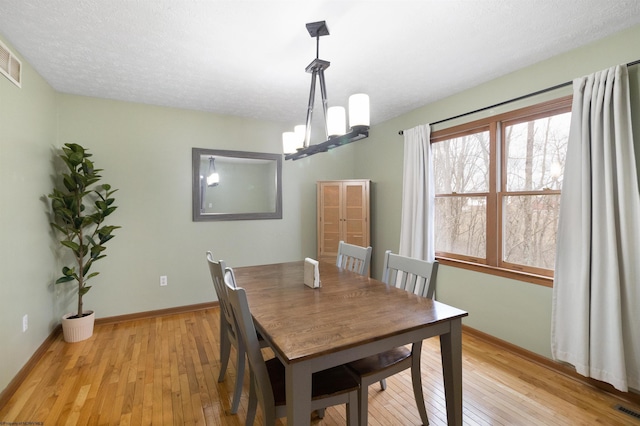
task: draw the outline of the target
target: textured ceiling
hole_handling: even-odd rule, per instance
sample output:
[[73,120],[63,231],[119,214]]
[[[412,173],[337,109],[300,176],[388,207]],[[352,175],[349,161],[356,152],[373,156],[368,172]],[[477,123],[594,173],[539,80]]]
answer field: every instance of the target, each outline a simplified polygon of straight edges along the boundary
[[304,121],[311,77],[304,70],[315,56],[315,41],[305,29],[305,23],[326,19],[331,35],[320,39],[320,58],[332,62],[326,74],[329,105],[345,105],[348,95],[363,91],[371,96],[372,125],[418,107],[614,33],[640,23],[640,0],[418,0],[321,1],[77,0],[0,0],[0,34],[57,90],[61,92],[294,123]]

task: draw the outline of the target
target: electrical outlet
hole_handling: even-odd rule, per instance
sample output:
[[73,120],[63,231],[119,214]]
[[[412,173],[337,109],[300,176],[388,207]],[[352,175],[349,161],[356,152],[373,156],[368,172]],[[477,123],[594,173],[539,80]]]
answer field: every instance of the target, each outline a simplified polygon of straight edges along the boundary
[[168,283],[167,276],[160,276],[160,286],[167,286]]
[[25,332],[27,331],[28,327],[28,316],[29,315],[25,314],[22,319],[22,331]]

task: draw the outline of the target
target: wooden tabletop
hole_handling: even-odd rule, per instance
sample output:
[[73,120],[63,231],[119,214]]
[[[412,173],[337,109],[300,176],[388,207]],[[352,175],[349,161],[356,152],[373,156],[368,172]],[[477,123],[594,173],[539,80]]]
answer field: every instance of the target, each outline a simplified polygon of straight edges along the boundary
[[245,288],[251,312],[258,327],[286,361],[293,363],[386,338],[410,330],[419,329],[458,317],[467,316],[466,312],[432,300],[417,296],[375,280],[341,269],[330,263],[320,262],[320,272],[321,288],[313,289],[303,285],[303,261],[287,263],[245,267],[234,269],[238,286]]

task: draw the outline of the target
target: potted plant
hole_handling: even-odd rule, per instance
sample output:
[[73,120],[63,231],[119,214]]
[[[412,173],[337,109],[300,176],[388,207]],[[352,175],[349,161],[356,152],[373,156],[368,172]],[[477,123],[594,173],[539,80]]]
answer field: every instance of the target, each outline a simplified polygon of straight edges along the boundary
[[62,267],[62,276],[54,283],[59,284],[75,281],[77,285],[77,312],[64,315],[62,319],[63,332],[66,341],[71,342],[84,340],[92,336],[95,317],[94,312],[83,310],[83,296],[92,288],[86,283],[100,273],[91,271],[93,263],[105,257],[105,243],[114,237],[113,231],[121,226],[103,225],[104,219],[115,211],[113,193],[117,191],[107,184],[99,184],[101,177],[99,173],[103,169],[96,169],[89,159],[92,155],[79,144],[69,143],[64,146],[60,155],[68,170],[62,174],[61,185],[53,190],[48,196],[52,201],[53,220],[50,224],[64,236],[59,243],[71,252],[75,260],[71,267],[66,266]]

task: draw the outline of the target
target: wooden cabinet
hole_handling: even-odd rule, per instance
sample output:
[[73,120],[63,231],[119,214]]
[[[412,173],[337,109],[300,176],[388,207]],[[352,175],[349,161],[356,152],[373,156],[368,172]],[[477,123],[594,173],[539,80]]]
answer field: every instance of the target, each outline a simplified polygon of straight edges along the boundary
[[317,181],[317,194],[318,222],[317,226],[318,260],[324,260],[335,263],[340,240],[352,244],[366,247],[370,245],[370,206],[369,202],[370,180],[342,180],[340,181]]

